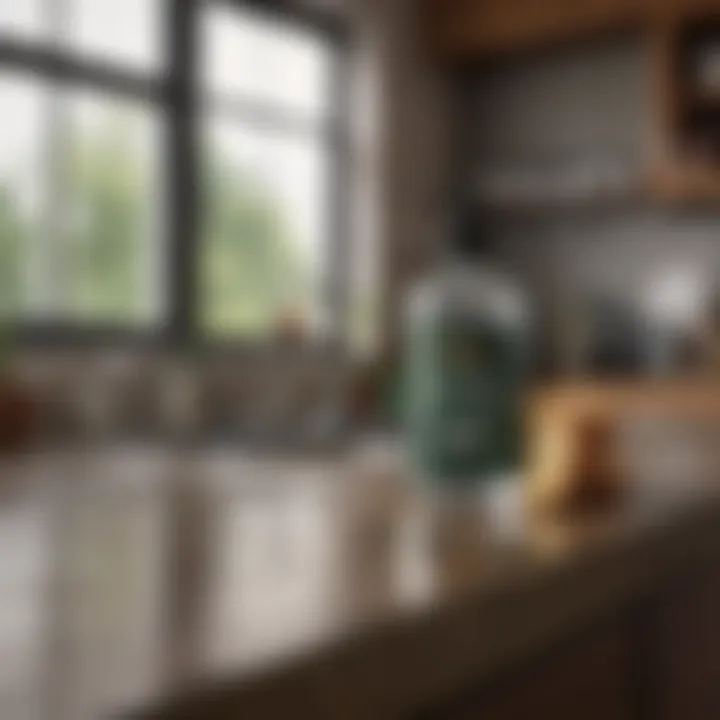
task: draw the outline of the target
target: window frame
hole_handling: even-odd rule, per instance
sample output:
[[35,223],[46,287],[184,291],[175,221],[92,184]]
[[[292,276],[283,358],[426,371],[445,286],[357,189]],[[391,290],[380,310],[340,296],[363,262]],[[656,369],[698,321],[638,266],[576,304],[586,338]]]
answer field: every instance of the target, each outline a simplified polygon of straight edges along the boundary
[[12,335],[24,344],[60,346],[87,346],[130,345],[265,351],[269,342],[244,338],[211,339],[200,326],[199,260],[202,252],[200,190],[200,125],[203,113],[202,89],[200,85],[200,15],[207,6],[223,5],[277,19],[282,23],[317,32],[332,48],[330,114],[322,136],[328,147],[329,179],[327,267],[329,272],[321,291],[330,315],[328,335],[312,341],[312,346],[342,348],[347,344],[342,331],[347,314],[348,202],[348,157],[350,38],[346,24],[334,17],[280,0],[162,0],[164,68],[146,72],[109,66],[103,61],[76,56],[67,50],[38,45],[29,40],[0,39],[0,68],[32,72],[53,83],[106,92],[126,99],[151,103],[163,116],[165,145],[160,154],[165,196],[161,201],[165,208],[163,247],[165,278],[163,318],[151,329],[72,321],[47,323],[19,322],[12,325]]

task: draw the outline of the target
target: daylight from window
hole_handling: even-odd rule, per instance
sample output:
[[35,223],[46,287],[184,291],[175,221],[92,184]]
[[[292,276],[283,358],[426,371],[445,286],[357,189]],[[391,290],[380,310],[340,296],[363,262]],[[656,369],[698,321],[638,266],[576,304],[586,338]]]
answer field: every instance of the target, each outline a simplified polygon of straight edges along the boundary
[[[326,323],[329,244],[331,149],[329,94],[332,53],[329,46],[315,34],[219,4],[205,4],[199,32],[201,97],[196,126],[201,176],[197,184],[200,221],[193,249],[199,276],[196,320],[204,334],[255,338],[269,334],[289,320],[313,333]],[[4,126],[0,139],[0,314],[4,319],[89,325],[155,326],[162,323],[167,309],[167,268],[171,266],[172,238],[166,238],[167,146],[165,142],[168,118],[162,103],[108,90],[87,89],[80,83],[59,81],[34,68],[0,67],[0,111]],[[157,80],[165,77],[165,55],[159,27],[161,3],[147,0],[65,0],[49,10],[50,0],[28,0],[18,13],[15,2],[0,0],[0,38],[37,50],[52,49],[73,62],[95,64],[135,78]]]
[[330,52],[317,38],[219,5],[206,13],[203,34],[204,115],[202,124],[204,161],[204,203],[202,245],[202,324],[210,333],[265,334],[289,318],[308,329],[318,329],[323,323],[324,295],[328,234],[329,137],[326,128],[328,119]]

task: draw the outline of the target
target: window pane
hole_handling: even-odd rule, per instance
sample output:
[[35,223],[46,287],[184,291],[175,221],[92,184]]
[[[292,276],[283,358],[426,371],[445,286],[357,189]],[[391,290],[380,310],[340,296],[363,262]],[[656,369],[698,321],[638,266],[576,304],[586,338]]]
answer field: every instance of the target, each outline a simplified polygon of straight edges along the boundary
[[0,135],[0,319],[16,318],[32,299],[27,296],[34,286],[40,293],[41,280],[34,284],[32,274],[36,243],[40,236],[40,219],[43,184],[39,166],[42,149],[42,123],[45,95],[41,85],[29,77],[2,73],[0,77],[0,116],[3,120]]
[[207,125],[204,186],[205,200],[202,276],[204,328],[212,333],[258,336],[275,330],[278,322],[291,315],[316,329],[323,324],[321,290],[326,252],[325,221],[327,214],[325,149],[318,139],[286,137],[213,118]]
[[73,52],[110,63],[130,66],[139,70],[156,69],[164,63],[164,45],[161,31],[164,0],[66,0],[68,4],[68,22],[64,25],[68,30],[67,38],[64,42]]
[[63,311],[69,320],[115,323],[153,322],[159,313],[157,291],[159,284],[157,255],[160,249],[159,207],[161,203],[159,150],[161,146],[158,116],[147,106],[88,92],[77,92],[67,97],[66,108],[69,139],[63,153],[63,204],[65,208],[63,246],[64,258]]
[[0,0],[0,37],[10,37],[16,39],[38,39],[43,35],[45,14],[43,10],[43,0]]
[[316,117],[326,115],[328,108],[328,96],[331,56],[329,47],[322,39],[311,33],[252,14],[227,7],[209,7],[204,15],[203,51],[204,84],[214,98],[237,94],[256,100],[276,103],[284,107]]

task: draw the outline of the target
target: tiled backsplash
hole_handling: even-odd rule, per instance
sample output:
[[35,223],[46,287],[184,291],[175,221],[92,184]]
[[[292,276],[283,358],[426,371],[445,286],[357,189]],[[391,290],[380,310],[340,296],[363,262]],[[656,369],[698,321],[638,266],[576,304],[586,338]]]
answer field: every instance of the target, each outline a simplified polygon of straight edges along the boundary
[[[547,56],[516,60],[478,76],[474,88],[475,133],[471,182],[492,177],[494,169],[542,173],[572,191],[566,169],[592,168],[620,160],[639,173],[650,136],[647,131],[651,77],[640,37],[617,39],[576,48],[559,49]],[[490,244],[502,263],[524,282],[542,316],[559,306],[576,307],[578,298],[604,297],[639,310],[655,282],[679,274],[693,283],[715,289],[720,275],[720,210],[703,207],[668,207],[642,200],[640,194],[629,193],[605,200],[541,204],[503,203],[488,214]]]

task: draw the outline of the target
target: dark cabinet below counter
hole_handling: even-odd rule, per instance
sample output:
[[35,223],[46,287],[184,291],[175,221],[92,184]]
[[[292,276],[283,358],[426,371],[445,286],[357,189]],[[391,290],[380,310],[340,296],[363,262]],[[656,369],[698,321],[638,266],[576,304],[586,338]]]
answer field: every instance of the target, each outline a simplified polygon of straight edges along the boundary
[[[287,597],[292,602],[269,614],[259,605],[268,626],[238,624],[238,614],[227,613],[230,647],[234,653],[220,675],[215,663],[190,686],[182,675],[176,686],[127,716],[142,720],[217,720],[295,718],[314,720],[476,719],[490,720],[713,720],[720,717],[720,483],[683,477],[637,479],[616,505],[597,515],[547,519],[526,512],[524,488],[515,483],[505,486],[506,495],[487,497],[489,506],[450,506],[420,495],[406,476],[361,477],[328,473],[319,485],[292,484],[292,498],[302,497],[318,525],[309,548],[301,535],[288,535],[303,552],[295,566],[288,563],[270,586],[274,598]],[[232,605],[246,613],[258,596],[253,584],[241,583]],[[280,485],[263,506],[269,517],[289,517]],[[183,616],[178,633],[187,625],[201,654],[211,645]],[[298,586],[308,594],[296,613]],[[227,497],[216,505],[226,513]]]
[[633,649],[625,622],[619,621],[609,627],[600,629],[544,657],[531,669],[521,670],[513,677],[507,678],[498,685],[489,687],[476,697],[461,701],[455,707],[444,709],[437,716],[454,720],[542,720],[546,718],[554,720],[572,719],[593,720],[631,720],[636,717],[634,713],[634,691],[632,679]]
[[703,720],[720,717],[720,564],[717,557],[707,559],[710,567],[698,575],[690,576],[687,583],[678,588],[657,607],[652,629],[654,633],[648,640],[648,658],[657,660],[649,678],[655,681],[654,691],[657,698],[654,715],[662,720]]
[[707,720],[720,717],[720,556],[709,556],[706,567],[689,572],[664,590],[659,596],[646,599],[615,617],[605,619],[593,627],[539,655],[523,667],[513,669],[482,688],[450,702],[432,715],[437,718],[457,720],[672,720]]

